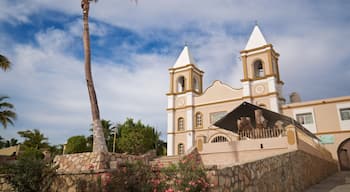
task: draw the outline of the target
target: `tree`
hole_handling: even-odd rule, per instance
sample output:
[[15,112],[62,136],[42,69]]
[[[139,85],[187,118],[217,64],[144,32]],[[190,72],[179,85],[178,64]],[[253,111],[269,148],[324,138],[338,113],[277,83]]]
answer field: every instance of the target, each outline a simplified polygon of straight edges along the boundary
[[9,147],[18,145],[18,140],[14,138],[9,139],[11,140],[6,140],[6,142],[5,147]]
[[11,62],[4,56],[0,54],[0,68],[5,71],[9,70],[11,67]]
[[0,96],[0,122],[5,129],[6,129],[7,125],[9,124],[13,125],[17,115],[16,114],[13,110],[14,108],[13,104],[9,103],[10,102],[6,102],[3,100],[10,98],[6,96]]
[[29,130],[23,131],[19,131],[18,134],[25,139],[23,143],[24,147],[34,149],[40,150],[41,149],[48,149],[49,146],[47,141],[49,140],[39,131],[40,130],[34,129],[34,131]]
[[[115,132],[116,126],[113,126],[112,122],[110,120],[106,120],[102,119],[101,122],[102,127],[106,144],[109,152],[116,152],[114,151],[113,150],[114,138],[114,134]],[[92,151],[93,139],[93,135],[91,135],[86,138],[88,147],[88,151]],[[91,131],[93,131],[92,127],[90,130]],[[115,148],[116,146],[116,145],[114,146]]]
[[82,135],[78,136],[75,136],[71,137],[68,139],[65,151],[65,153],[70,154],[74,153],[78,153],[87,152],[88,148],[87,147],[87,139]]
[[[0,96],[0,121],[3,127],[6,128],[8,124],[8,123],[12,125],[13,125],[13,122],[16,118],[16,113],[13,111],[14,107],[11,103],[2,101],[9,98],[10,97],[4,96]],[[0,54],[0,68],[5,71],[9,70],[11,67],[11,62],[4,56]]]
[[4,147],[5,147],[6,143],[3,137],[0,136],[0,149]]
[[89,11],[90,1],[95,2],[98,0],[81,0],[81,4],[83,16],[83,41],[84,49],[85,71],[85,76],[89,95],[93,124],[93,152],[108,152],[100,120],[100,116],[96,94],[92,77],[91,66],[91,50],[90,46],[89,23]]
[[110,120],[106,120],[102,119],[101,122],[101,123],[103,130],[105,139],[107,146],[109,152],[113,152],[113,142],[114,144],[113,138],[114,140],[115,127]]
[[157,149],[157,147],[159,140],[160,133],[155,130],[156,129],[148,125],[144,125],[141,121],[134,123],[133,119],[129,118],[128,118],[124,123],[117,126],[118,132],[118,146],[121,151],[133,154],[141,154],[146,152],[152,149]]

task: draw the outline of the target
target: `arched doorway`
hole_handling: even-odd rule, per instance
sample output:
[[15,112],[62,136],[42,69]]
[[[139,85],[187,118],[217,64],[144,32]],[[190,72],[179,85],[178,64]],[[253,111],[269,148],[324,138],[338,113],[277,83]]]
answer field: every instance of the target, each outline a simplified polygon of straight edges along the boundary
[[339,146],[337,151],[338,157],[340,168],[342,170],[350,170],[350,138],[348,138],[342,142]]

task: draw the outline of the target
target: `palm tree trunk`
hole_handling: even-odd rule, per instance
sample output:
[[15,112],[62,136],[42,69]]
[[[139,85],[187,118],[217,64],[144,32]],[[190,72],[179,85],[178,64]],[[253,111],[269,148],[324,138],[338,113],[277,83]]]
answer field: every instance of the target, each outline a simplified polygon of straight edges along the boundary
[[108,152],[101,123],[100,121],[100,117],[96,94],[92,77],[91,66],[91,51],[90,46],[89,23],[89,6],[90,0],[82,0],[83,20],[83,36],[85,67],[85,74],[87,85],[89,96],[92,115],[93,125],[93,152]]

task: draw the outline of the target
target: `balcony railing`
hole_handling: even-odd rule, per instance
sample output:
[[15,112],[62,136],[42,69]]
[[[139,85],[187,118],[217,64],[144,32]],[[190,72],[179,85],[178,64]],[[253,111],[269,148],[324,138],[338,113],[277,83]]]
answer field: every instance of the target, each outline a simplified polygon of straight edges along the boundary
[[285,129],[281,128],[264,128],[262,129],[258,129],[244,130],[240,130],[238,134],[239,134],[239,138],[240,140],[251,139],[260,139],[265,138],[280,137],[285,135]]

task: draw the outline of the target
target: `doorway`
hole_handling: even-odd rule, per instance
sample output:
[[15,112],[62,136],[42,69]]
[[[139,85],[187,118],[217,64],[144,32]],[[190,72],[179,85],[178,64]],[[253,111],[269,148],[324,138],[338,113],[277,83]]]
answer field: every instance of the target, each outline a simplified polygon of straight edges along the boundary
[[350,138],[349,138],[345,140],[339,145],[337,152],[338,156],[338,158],[341,171],[342,170],[350,170]]

